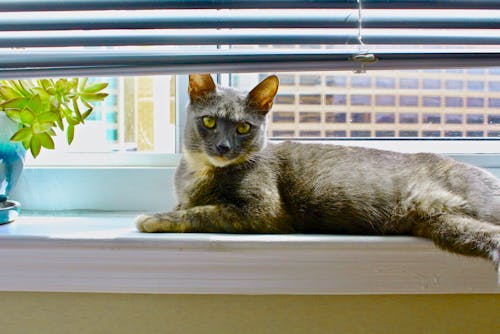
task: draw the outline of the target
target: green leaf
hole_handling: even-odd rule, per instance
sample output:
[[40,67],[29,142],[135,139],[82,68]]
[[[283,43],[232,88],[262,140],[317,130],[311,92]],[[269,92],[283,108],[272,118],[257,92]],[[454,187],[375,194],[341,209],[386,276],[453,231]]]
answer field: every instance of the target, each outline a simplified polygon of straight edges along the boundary
[[75,77],[76,78],[72,78],[71,81],[71,85],[73,90],[76,91],[78,88],[79,78]]
[[0,106],[6,109],[16,109],[20,110],[24,108],[25,108],[29,101],[29,99],[24,97],[19,97],[17,98],[11,99],[7,101],[0,103]]
[[89,78],[85,77],[81,79],[79,83],[79,90],[82,91],[85,89],[86,84],[88,80],[88,79]]
[[56,121],[57,124],[60,129],[60,130],[64,131],[64,124],[60,115],[58,113],[57,116],[58,117]]
[[18,123],[21,123],[21,115],[20,117],[21,112],[18,110],[9,109],[5,110],[6,113],[9,118]]
[[33,91],[37,93],[40,97],[43,102],[47,102],[50,98],[50,95],[44,88],[40,87],[35,87],[34,86]]
[[58,119],[58,113],[54,112],[45,112],[39,115],[38,116],[38,120],[41,122],[56,122]]
[[52,122],[41,122],[35,121],[32,125],[32,132],[35,134],[39,134],[47,132],[48,130],[52,128],[53,124]]
[[22,141],[23,147],[27,150],[29,150],[31,141],[31,137],[29,138],[28,138]]
[[33,135],[31,139],[30,148],[32,154],[35,159],[39,154],[41,149],[41,145],[40,134],[36,135]]
[[92,113],[93,109],[94,108],[90,108],[88,109],[84,112],[82,116],[84,121],[85,120],[86,120],[91,113]]
[[53,122],[40,122],[38,126],[39,126],[40,132],[44,133],[49,132],[47,131],[53,127]]
[[3,100],[10,100],[16,98],[18,98],[20,95],[17,91],[10,87],[5,85],[0,85],[0,96],[1,96]]
[[82,102],[87,108],[92,109],[93,109],[93,106],[88,102],[84,99],[82,98],[81,100]]
[[42,147],[49,149],[54,149],[55,145],[54,146],[54,142],[50,135],[46,133],[42,133],[38,135]]
[[100,82],[102,83],[94,83],[86,87],[82,90],[85,93],[96,93],[102,90],[108,86],[108,83],[104,82]]
[[69,125],[75,126],[73,125],[77,125],[81,122],[75,118],[71,116],[67,116],[66,119]]
[[92,102],[98,102],[103,100],[110,94],[104,93],[83,93],[85,94],[81,94],[81,97],[86,100]]
[[30,98],[32,94],[25,89],[19,80],[10,80],[11,84],[22,96]]
[[20,118],[22,123],[26,125],[32,125],[34,121],[36,116],[35,115],[32,111],[26,108],[20,112]]
[[23,141],[29,139],[32,135],[32,129],[28,127],[24,127],[17,131],[10,139],[10,141]]
[[70,124],[67,129],[67,140],[68,144],[71,144],[73,142],[74,136],[74,126]]
[[50,80],[46,79],[40,79],[42,80],[38,80],[38,84],[47,92],[48,89],[52,87],[53,87],[53,85]]
[[40,113],[42,110],[42,106],[41,99],[39,94],[35,94],[30,100],[26,106],[28,108],[36,114]]
[[79,122],[83,122],[82,114],[81,113],[79,108],[77,99],[75,97],[72,101],[73,107],[73,109]]

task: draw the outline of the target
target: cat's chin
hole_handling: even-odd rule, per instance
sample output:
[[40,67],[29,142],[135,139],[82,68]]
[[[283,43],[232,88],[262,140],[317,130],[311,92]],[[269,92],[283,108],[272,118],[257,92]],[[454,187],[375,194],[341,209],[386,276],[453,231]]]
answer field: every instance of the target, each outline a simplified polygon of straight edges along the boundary
[[229,159],[223,157],[215,156],[207,156],[209,163],[216,167],[220,168],[229,166],[230,165],[238,163],[240,159],[239,158]]

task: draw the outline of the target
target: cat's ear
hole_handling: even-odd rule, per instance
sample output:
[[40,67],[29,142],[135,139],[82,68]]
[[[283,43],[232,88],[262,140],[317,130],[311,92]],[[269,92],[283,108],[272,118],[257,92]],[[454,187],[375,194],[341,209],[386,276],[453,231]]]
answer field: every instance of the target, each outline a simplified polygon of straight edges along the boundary
[[189,85],[188,90],[190,97],[193,102],[198,100],[204,97],[211,92],[215,91],[216,86],[210,74],[189,74]]
[[278,90],[279,82],[278,77],[274,75],[271,75],[258,84],[248,95],[247,100],[250,107],[255,109],[265,115],[272,107],[274,98]]

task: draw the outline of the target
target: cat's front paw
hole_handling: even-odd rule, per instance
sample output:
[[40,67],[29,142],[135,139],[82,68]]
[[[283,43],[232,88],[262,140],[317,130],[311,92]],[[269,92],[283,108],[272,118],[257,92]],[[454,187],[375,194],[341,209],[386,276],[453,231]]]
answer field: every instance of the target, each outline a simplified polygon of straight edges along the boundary
[[136,216],[135,222],[136,228],[141,232],[158,232],[159,224],[159,218],[154,216],[146,215],[141,215],[137,217]]
[[178,215],[174,212],[170,212],[166,213],[159,213],[152,215],[141,215],[136,218],[135,221],[136,226],[139,231],[152,233],[153,232],[184,232],[185,228],[183,224],[180,223]]

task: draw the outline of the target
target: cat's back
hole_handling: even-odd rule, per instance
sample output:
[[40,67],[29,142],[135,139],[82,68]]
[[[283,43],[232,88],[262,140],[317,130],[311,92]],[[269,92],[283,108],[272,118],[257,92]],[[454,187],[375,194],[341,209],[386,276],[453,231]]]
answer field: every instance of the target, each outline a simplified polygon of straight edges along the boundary
[[[280,163],[280,192],[287,209],[297,219],[298,229],[305,231],[309,229],[320,232],[345,232],[354,233],[368,231],[372,223],[387,221],[409,191],[408,185],[413,182],[418,183],[419,173],[423,179],[430,174],[431,163],[427,165],[415,163],[424,155],[407,154],[357,147],[322,144],[314,144],[291,142],[284,142],[271,147]],[[335,224],[327,223],[335,220]],[[429,155],[430,160],[435,155]],[[382,232],[373,230],[374,233]]]

